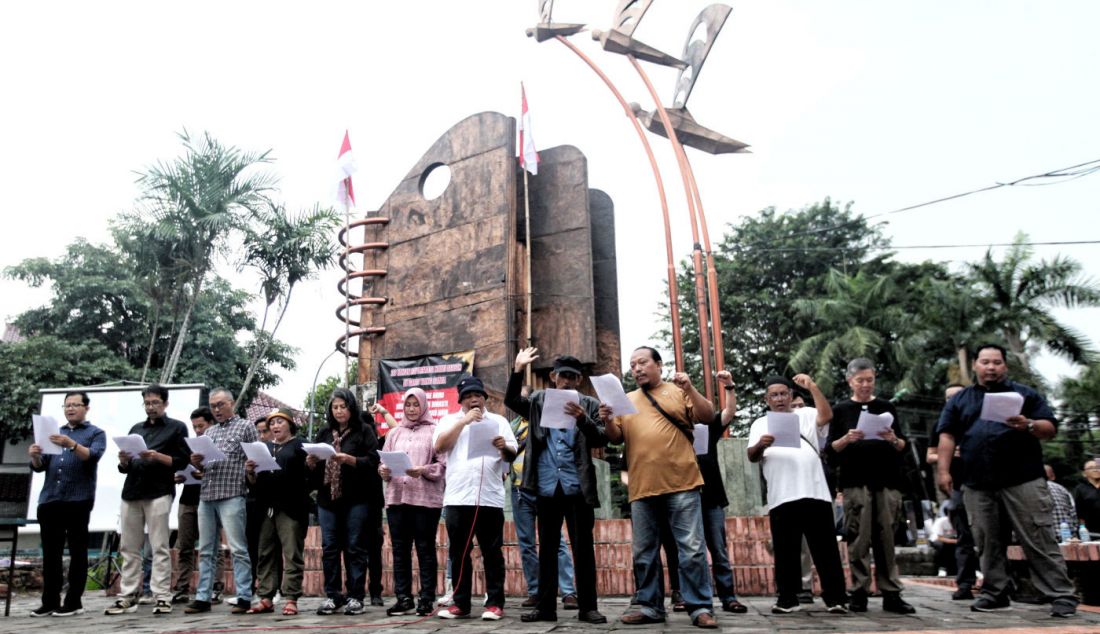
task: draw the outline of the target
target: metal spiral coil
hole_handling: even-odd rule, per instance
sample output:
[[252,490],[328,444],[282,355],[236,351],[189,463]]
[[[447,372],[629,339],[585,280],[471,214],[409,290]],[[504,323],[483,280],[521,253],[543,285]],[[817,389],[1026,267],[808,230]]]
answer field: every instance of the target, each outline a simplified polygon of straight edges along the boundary
[[338,267],[346,273],[338,282],[337,287],[340,293],[347,300],[336,308],[335,313],[338,320],[345,324],[345,332],[336,341],[335,347],[341,353],[351,357],[358,357],[358,351],[349,349],[348,343],[350,339],[363,336],[382,336],[386,331],[385,326],[373,326],[363,327],[361,313],[358,321],[350,318],[350,308],[356,306],[364,308],[380,308],[388,302],[388,298],[353,294],[348,287],[348,282],[355,279],[364,279],[364,288],[367,281],[387,276],[387,269],[374,269],[352,270],[348,259],[350,255],[366,253],[372,251],[380,252],[388,249],[390,245],[384,241],[365,242],[353,246],[349,245],[347,233],[353,229],[369,226],[385,226],[390,222],[390,218],[373,216],[354,221],[339,231],[338,240],[343,249],[338,261]]

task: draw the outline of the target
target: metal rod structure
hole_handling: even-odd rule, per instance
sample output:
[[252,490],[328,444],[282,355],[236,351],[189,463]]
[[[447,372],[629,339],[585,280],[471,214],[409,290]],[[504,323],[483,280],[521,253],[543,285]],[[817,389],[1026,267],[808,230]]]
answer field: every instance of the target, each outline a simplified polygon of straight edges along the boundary
[[707,291],[704,279],[702,257],[698,224],[696,217],[695,194],[688,173],[690,169],[686,164],[686,156],[668,116],[652,84],[644,70],[632,54],[625,55],[643,81],[653,100],[667,132],[679,165],[686,195],[693,240],[693,249],[692,258],[694,271],[700,348],[703,366],[703,378],[705,394],[708,400],[714,401],[714,378],[711,365],[710,336],[707,324],[710,313],[707,309]]
[[[533,346],[532,316],[531,315],[533,303],[532,299],[531,252],[530,212],[528,171],[526,166],[522,166],[524,191],[525,225],[526,256],[525,260],[526,296],[526,338],[528,347]],[[525,381],[528,385],[532,385],[532,364],[528,363],[525,369]],[[524,148],[520,147],[520,153],[524,153]],[[528,130],[528,135],[532,132]]]
[[[703,245],[707,266],[707,286],[712,326],[711,331],[715,354],[715,373],[724,371],[724,347],[720,309],[718,283],[715,262],[706,219],[697,182],[695,177],[693,168],[685,152],[684,158],[687,171],[695,199],[698,216],[702,231]],[[721,406],[725,406],[725,391],[719,391]]]
[[669,301],[675,365],[677,371],[684,371],[684,366],[679,307],[678,290],[672,244],[671,229],[667,199],[660,171],[647,137],[630,106],[607,75],[586,55],[562,35],[555,35],[556,39],[572,51],[588,65],[606,85],[623,108],[626,115],[631,122],[643,146],[651,166],[656,183],[661,206],[664,226],[669,294]]

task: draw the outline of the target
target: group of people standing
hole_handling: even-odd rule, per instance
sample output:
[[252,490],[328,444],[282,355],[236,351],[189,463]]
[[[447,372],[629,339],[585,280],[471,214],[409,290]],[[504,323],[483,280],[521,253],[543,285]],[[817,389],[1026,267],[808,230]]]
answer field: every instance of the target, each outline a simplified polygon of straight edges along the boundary
[[[297,614],[302,588],[304,544],[312,494],[316,490],[325,594],[317,613],[359,615],[366,609],[368,569],[381,569],[381,507],[385,506],[391,537],[396,601],[386,614],[471,618],[471,546],[477,539],[487,584],[481,619],[498,620],[504,616],[503,536],[506,474],[513,476],[513,507],[522,543],[537,529],[539,548],[522,558],[530,592],[521,621],[556,621],[559,584],[574,582],[565,603],[585,623],[606,623],[598,609],[594,531],[599,496],[592,450],[622,442],[631,518],[635,595],[621,622],[638,625],[666,621],[662,543],[666,544],[683,609],[696,627],[715,628],[714,595],[728,613],[746,612],[735,593],[725,529],[726,498],[716,455],[719,439],[736,414],[735,385],[727,371],[716,376],[727,397],[721,412],[679,371],[666,382],[659,352],[645,345],[632,352],[629,368],[638,388],[626,395],[635,411],[626,415],[585,394],[563,406],[573,425],[544,426],[546,391],[524,389],[524,372],[539,356],[535,347],[518,352],[503,403],[518,415],[516,426],[486,408],[487,393],[480,379],[466,375],[457,386],[461,409],[435,421],[427,393],[415,387],[404,394],[400,418],[376,404],[364,413],[350,390],[336,389],[326,409],[327,425],[314,440],[334,450],[324,458],[305,449],[291,411],[277,410],[263,419],[266,445],[280,469],[260,470],[241,447],[258,439],[257,427],[236,416],[233,395],[222,387],[209,392],[209,406],[191,414],[195,433],[210,438],[222,457],[191,452],[184,423],[165,417],[169,390],[156,384],[141,391],[148,418],[132,427],[148,448],[139,454],[118,453],[118,469],[126,474],[121,507],[121,594],[106,614],[135,612],[142,578],[142,549],[147,534],[152,557],[153,614],[171,613],[173,600],[187,599],[193,570],[184,562],[172,596],[168,517],[178,473],[187,469],[198,482],[181,497],[179,544],[182,559],[198,537],[199,579],[186,613],[208,612],[215,597],[222,532],[232,557],[236,613],[271,613],[281,593],[284,615]],[[778,597],[771,611],[789,614],[807,600],[805,559],[813,558],[827,612],[867,611],[873,575],[885,611],[910,614],[894,558],[894,532],[901,515],[901,455],[908,445],[892,402],[876,396],[874,363],[855,358],[846,369],[851,396],[832,405],[808,375],[768,377],[763,388],[769,412],[796,415],[799,443],[777,445],[766,415],[751,425],[746,456],[762,465],[767,492]],[[1077,600],[1042,509],[1050,500],[1043,478],[1039,441],[1055,434],[1055,416],[1033,389],[1008,380],[1003,348],[982,345],[973,364],[977,381],[949,399],[938,424],[939,480],[946,491],[960,486],[986,579],[972,609],[984,611],[1008,607],[1010,586],[1005,567],[1008,532],[1015,531],[1035,572],[1036,587],[1052,601],[1052,616],[1072,616]],[[78,614],[87,562],[87,521],[94,500],[96,464],[106,451],[104,433],[87,421],[88,395],[74,391],[65,397],[66,426],[51,441],[64,449],[58,456],[30,446],[31,467],[48,473],[39,503],[44,559],[43,601],[35,616]],[[1025,397],[1022,413],[1001,424],[979,418],[984,394],[1014,390]],[[449,542],[450,605],[436,612],[436,533],[442,515]],[[576,390],[584,380],[583,365],[575,357],[557,357],[549,378],[557,389]],[[384,450],[405,453],[411,466],[397,474],[378,459],[381,442],[371,415],[383,416],[390,426]],[[843,496],[843,538],[847,543],[852,585],[847,590],[837,545],[834,501]],[[869,438],[858,424],[863,414],[889,417],[889,424]],[[69,592],[61,601],[61,554],[67,540],[71,555]],[[708,426],[709,444],[698,452],[693,439],[697,424]],[[247,517],[255,517],[256,546],[250,555]],[[412,554],[418,559],[419,591],[413,595]],[[562,539],[563,523],[568,536],[572,573]],[[522,469],[510,468],[522,451]]]

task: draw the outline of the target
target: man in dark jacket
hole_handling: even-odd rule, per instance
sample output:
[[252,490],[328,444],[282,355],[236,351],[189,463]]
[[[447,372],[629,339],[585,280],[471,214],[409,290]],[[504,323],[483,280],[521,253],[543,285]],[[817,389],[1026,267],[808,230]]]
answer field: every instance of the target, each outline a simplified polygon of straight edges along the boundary
[[[522,488],[536,495],[539,547],[539,603],[533,610],[521,616],[522,622],[555,621],[558,567],[557,556],[560,543],[562,521],[566,522],[573,553],[579,608],[578,619],[590,623],[606,623],[606,618],[597,610],[596,573],[593,537],[594,523],[594,508],[599,506],[595,469],[591,456],[591,449],[606,446],[607,440],[599,416],[599,402],[590,396],[578,395],[579,402],[566,402],[563,412],[577,422],[572,429],[549,428],[542,425],[547,391],[536,391],[528,398],[521,395],[524,368],[538,358],[536,347],[518,352],[505,396],[505,404],[516,413],[530,421]],[[571,356],[562,356],[555,360],[551,378],[558,390],[576,390],[584,379],[581,361]]]

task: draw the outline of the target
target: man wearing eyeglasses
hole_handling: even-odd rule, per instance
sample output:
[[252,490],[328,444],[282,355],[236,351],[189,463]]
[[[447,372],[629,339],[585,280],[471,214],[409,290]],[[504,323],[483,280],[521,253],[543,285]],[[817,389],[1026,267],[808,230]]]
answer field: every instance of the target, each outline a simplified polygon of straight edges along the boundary
[[1079,484],[1074,491],[1074,500],[1078,516],[1081,522],[1085,524],[1087,530],[1093,534],[1100,533],[1100,461],[1090,460],[1084,464],[1083,473],[1086,481]]
[[[33,443],[28,450],[32,471],[45,473],[37,510],[37,518],[40,525],[43,556],[43,576],[42,605],[30,613],[33,617],[78,615],[83,613],[82,598],[88,567],[88,523],[94,502],[98,462],[106,448],[105,432],[85,420],[90,400],[85,392],[68,392],[64,400],[64,413],[67,423],[58,433],[50,436],[50,442],[62,448],[60,454],[45,454],[41,446]],[[69,546],[70,560],[67,591],[63,603],[61,597],[63,581],[63,554],[66,540]]]
[[122,492],[120,553],[123,559],[120,584],[120,596],[104,614],[116,615],[136,612],[142,587],[142,551],[147,531],[153,555],[153,566],[150,584],[155,600],[153,614],[167,614],[171,612],[171,570],[169,516],[175,492],[175,472],[186,467],[190,454],[186,441],[188,433],[185,423],[165,416],[168,399],[168,389],[159,385],[150,385],[141,391],[147,420],[134,425],[129,433],[143,437],[146,449],[136,456],[121,450],[118,455],[120,472],[126,474]]
[[199,530],[199,579],[195,599],[185,609],[185,613],[192,614],[210,611],[214,585],[214,559],[217,549],[220,524],[224,530],[233,561],[233,572],[237,601],[231,610],[231,614],[246,614],[251,607],[252,589],[251,561],[247,547],[245,494],[247,489],[245,470],[246,457],[240,444],[258,441],[257,428],[234,413],[235,402],[233,394],[225,388],[216,388],[209,393],[209,405],[216,422],[203,433],[212,440],[216,448],[225,454],[225,459],[207,461],[204,455],[195,452],[191,456],[191,464],[204,470],[198,514]]

